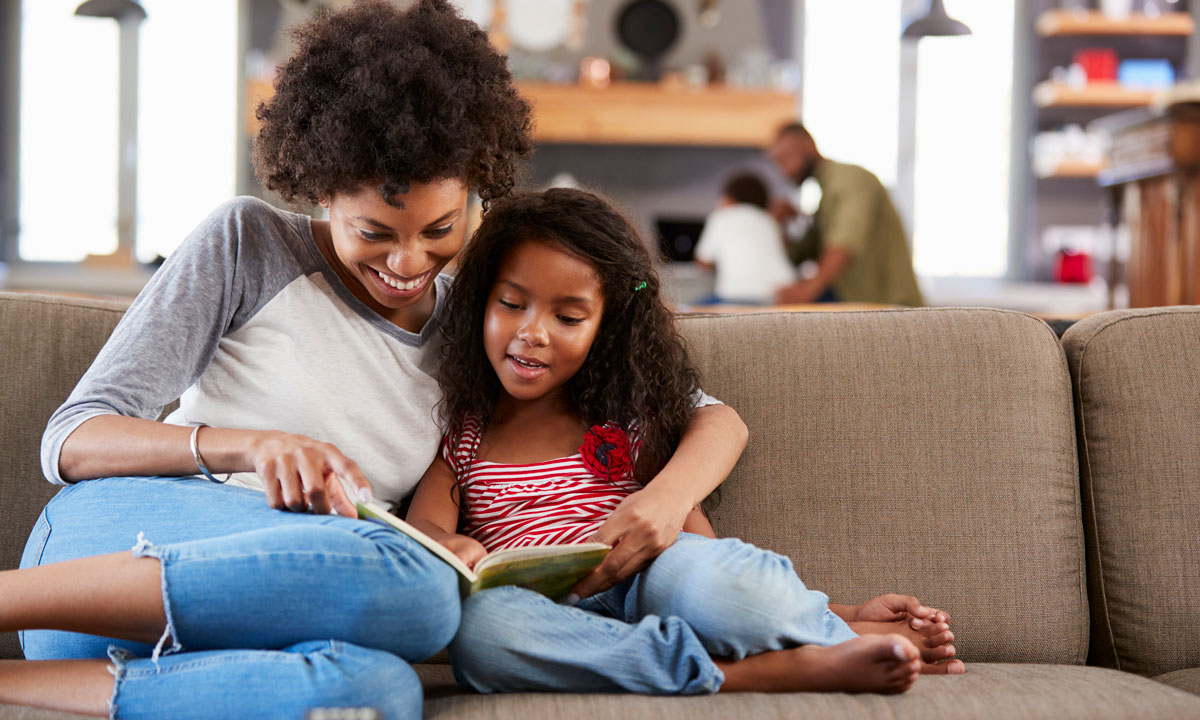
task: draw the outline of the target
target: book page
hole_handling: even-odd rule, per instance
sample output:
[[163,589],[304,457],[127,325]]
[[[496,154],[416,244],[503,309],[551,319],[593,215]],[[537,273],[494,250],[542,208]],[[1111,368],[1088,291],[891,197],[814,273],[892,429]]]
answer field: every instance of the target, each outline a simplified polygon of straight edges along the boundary
[[407,535],[454,568],[468,583],[474,583],[477,579],[477,575],[469,568],[452,552],[429,536],[391,513],[380,503],[373,501],[366,505],[356,501],[355,505],[358,511],[360,519],[371,520],[394,528]]
[[493,565],[531,558],[547,558],[562,555],[583,554],[598,550],[608,550],[612,547],[602,543],[591,542],[566,545],[552,545],[532,546],[504,549],[489,554],[476,563],[475,571],[477,575]]
[[568,594],[572,587],[601,564],[611,548],[600,543],[590,543],[582,545],[541,546],[500,551],[481,560],[476,565],[478,579],[471,584],[470,593],[498,586],[513,585],[538,592],[554,600],[560,600]]

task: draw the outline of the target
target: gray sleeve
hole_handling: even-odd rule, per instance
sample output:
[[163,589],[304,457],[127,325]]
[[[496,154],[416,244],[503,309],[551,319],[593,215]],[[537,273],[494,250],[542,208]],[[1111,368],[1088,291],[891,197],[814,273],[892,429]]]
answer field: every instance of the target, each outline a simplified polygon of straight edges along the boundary
[[67,484],[58,471],[62,443],[83,422],[98,415],[113,414],[156,420],[164,406],[180,396],[206,369],[222,335],[262,305],[256,301],[264,288],[258,287],[248,293],[243,284],[249,276],[255,284],[263,275],[255,271],[246,272],[246,265],[266,266],[265,248],[244,246],[245,239],[280,229],[262,226],[287,224],[286,219],[260,201],[243,197],[223,204],[199,225],[159,269],[136,298],[84,376],[62,406],[51,416],[41,442],[42,473],[53,484]]

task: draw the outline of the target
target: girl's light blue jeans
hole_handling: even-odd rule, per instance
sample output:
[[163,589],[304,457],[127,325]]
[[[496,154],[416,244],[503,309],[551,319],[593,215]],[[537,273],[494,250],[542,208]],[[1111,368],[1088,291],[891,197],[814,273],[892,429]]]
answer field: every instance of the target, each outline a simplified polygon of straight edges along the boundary
[[289,513],[270,509],[262,492],[213,484],[199,478],[109,478],[81,482],[64,489],[45,507],[27,543],[20,567],[25,568],[86,556],[127,550],[160,560],[166,621],[163,637],[156,646],[62,631],[28,630],[19,634],[26,657],[31,659],[112,658],[115,681],[110,707],[113,718],[300,718],[313,707],[375,707],[389,720],[421,717],[422,687],[410,664],[424,659],[449,643],[459,623],[460,607],[456,575],[448,566],[402,534],[376,524],[337,516]]
[[832,645],[857,636],[846,623],[829,610],[827,595],[807,589],[797,576],[789,559],[735,539],[712,539],[684,533],[645,570],[614,587],[571,606],[557,604],[531,591],[506,586],[477,593],[464,601],[462,624],[449,649],[457,681],[480,692],[548,691],[689,694],[717,692],[725,678],[712,656],[731,659],[807,644]]

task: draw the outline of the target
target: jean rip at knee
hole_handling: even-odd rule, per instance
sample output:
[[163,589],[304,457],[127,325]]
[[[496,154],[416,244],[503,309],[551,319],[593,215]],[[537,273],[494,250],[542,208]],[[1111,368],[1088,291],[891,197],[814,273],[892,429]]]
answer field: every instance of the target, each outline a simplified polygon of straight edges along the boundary
[[[151,658],[157,669],[159,658],[164,654],[180,652],[183,648],[178,639],[172,614],[172,609],[167,584],[166,562],[163,558],[163,552],[147,539],[143,532],[139,532],[136,543],[131,550],[134,557],[148,557],[156,559],[160,566],[160,581],[165,620],[165,626],[163,632],[155,645]],[[170,647],[165,647],[169,638],[171,642]]]

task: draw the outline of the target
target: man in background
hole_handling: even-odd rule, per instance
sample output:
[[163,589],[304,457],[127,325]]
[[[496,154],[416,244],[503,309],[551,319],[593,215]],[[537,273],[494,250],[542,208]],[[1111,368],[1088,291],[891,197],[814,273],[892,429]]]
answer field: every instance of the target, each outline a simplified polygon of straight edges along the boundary
[[[923,304],[903,226],[886,190],[874,175],[862,167],[833,161],[821,156],[812,137],[801,123],[797,122],[783,126],[766,152],[782,173],[797,186],[811,176],[821,186],[822,198],[811,225],[799,242],[789,244],[788,253],[792,263],[816,260],[817,270],[814,276],[798,280],[776,292],[776,303],[793,304],[832,301],[919,306]],[[784,199],[772,204],[772,214],[782,225],[799,212]]]
[[767,211],[768,195],[765,183],[752,173],[736,174],[725,182],[717,208],[708,216],[694,253],[698,266],[716,271],[715,292],[710,302],[767,305],[774,303],[776,291],[795,282],[795,272],[784,250],[780,226]]

